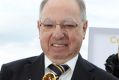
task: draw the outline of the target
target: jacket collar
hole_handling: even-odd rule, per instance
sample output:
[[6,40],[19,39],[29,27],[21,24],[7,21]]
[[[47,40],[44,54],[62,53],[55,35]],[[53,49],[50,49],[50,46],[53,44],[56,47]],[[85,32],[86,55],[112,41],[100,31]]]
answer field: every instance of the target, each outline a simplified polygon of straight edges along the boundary
[[42,78],[44,74],[44,56],[43,52],[40,56],[36,56],[35,59],[29,61],[29,64],[26,65],[24,70],[26,70],[23,72],[27,74],[24,75],[22,75],[27,77],[21,79],[24,80],[42,80]]
[[91,76],[91,72],[95,69],[94,68],[89,62],[82,58],[80,54],[79,54],[78,58],[74,71],[73,75],[71,79],[72,80],[78,80],[76,79],[81,80],[90,80]]

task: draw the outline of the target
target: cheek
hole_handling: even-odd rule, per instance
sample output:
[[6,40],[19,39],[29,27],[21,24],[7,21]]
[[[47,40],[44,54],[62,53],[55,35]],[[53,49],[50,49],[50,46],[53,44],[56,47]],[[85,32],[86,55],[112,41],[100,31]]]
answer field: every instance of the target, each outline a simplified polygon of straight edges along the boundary
[[51,31],[46,30],[48,29],[41,28],[40,32],[40,36],[41,38],[39,39],[46,40],[50,40],[48,38],[50,37],[51,33]]
[[83,32],[80,30],[75,30],[69,33],[69,34],[71,41],[77,41],[82,40],[83,36]]
[[41,46],[45,47],[43,46],[48,47],[49,42],[51,34],[48,32],[46,32],[43,30],[40,31],[40,36]]
[[82,43],[83,39],[83,35],[81,31],[79,31],[75,30],[74,32],[70,33],[69,39],[70,41],[71,46],[69,47],[76,47],[74,48],[79,47],[80,47],[80,46]]

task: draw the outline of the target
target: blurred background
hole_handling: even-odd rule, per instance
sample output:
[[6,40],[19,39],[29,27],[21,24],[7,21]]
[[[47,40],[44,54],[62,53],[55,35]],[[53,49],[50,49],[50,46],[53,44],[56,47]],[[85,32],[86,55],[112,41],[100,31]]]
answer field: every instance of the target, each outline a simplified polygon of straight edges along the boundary
[[[41,0],[0,0],[0,68],[2,64],[6,63],[23,58],[29,57],[32,56],[39,55],[42,51],[40,46],[38,33],[37,26],[37,21],[39,18],[39,6],[41,2]],[[94,27],[111,28],[119,28],[119,9],[118,11],[119,5],[119,0],[85,0],[86,4],[87,10],[88,27]],[[84,41],[83,46],[81,50],[81,53],[84,58],[87,59],[88,53],[88,33],[87,31],[86,38]]]

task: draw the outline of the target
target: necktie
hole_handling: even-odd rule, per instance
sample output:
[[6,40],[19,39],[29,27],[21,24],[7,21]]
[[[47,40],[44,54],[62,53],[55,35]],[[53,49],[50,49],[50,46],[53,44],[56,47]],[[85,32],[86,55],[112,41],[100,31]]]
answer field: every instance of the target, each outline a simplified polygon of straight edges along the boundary
[[52,64],[48,66],[50,70],[51,70],[55,73],[58,78],[60,77],[58,76],[60,76],[69,69],[69,66],[67,65],[60,65]]

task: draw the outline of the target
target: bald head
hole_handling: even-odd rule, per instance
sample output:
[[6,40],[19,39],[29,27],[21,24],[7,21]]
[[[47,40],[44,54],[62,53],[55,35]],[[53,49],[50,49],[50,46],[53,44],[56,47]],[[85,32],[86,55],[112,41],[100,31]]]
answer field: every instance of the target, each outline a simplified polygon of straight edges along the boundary
[[[79,14],[82,21],[86,21],[86,7],[85,7],[85,4],[83,0],[75,0],[79,7],[79,10],[80,10],[80,14]],[[47,2],[50,1],[50,0],[44,0],[41,2],[41,5],[40,5],[40,14],[42,11]],[[59,4],[62,4],[62,3],[59,3]],[[52,2],[53,0],[51,0]],[[69,1],[69,0],[66,0]],[[64,1],[62,0],[62,1]],[[56,1],[56,0],[55,0]],[[58,1],[58,0],[57,0]],[[61,0],[60,0],[61,1]],[[74,0],[73,1],[74,1]],[[54,4],[53,5],[54,5]]]

